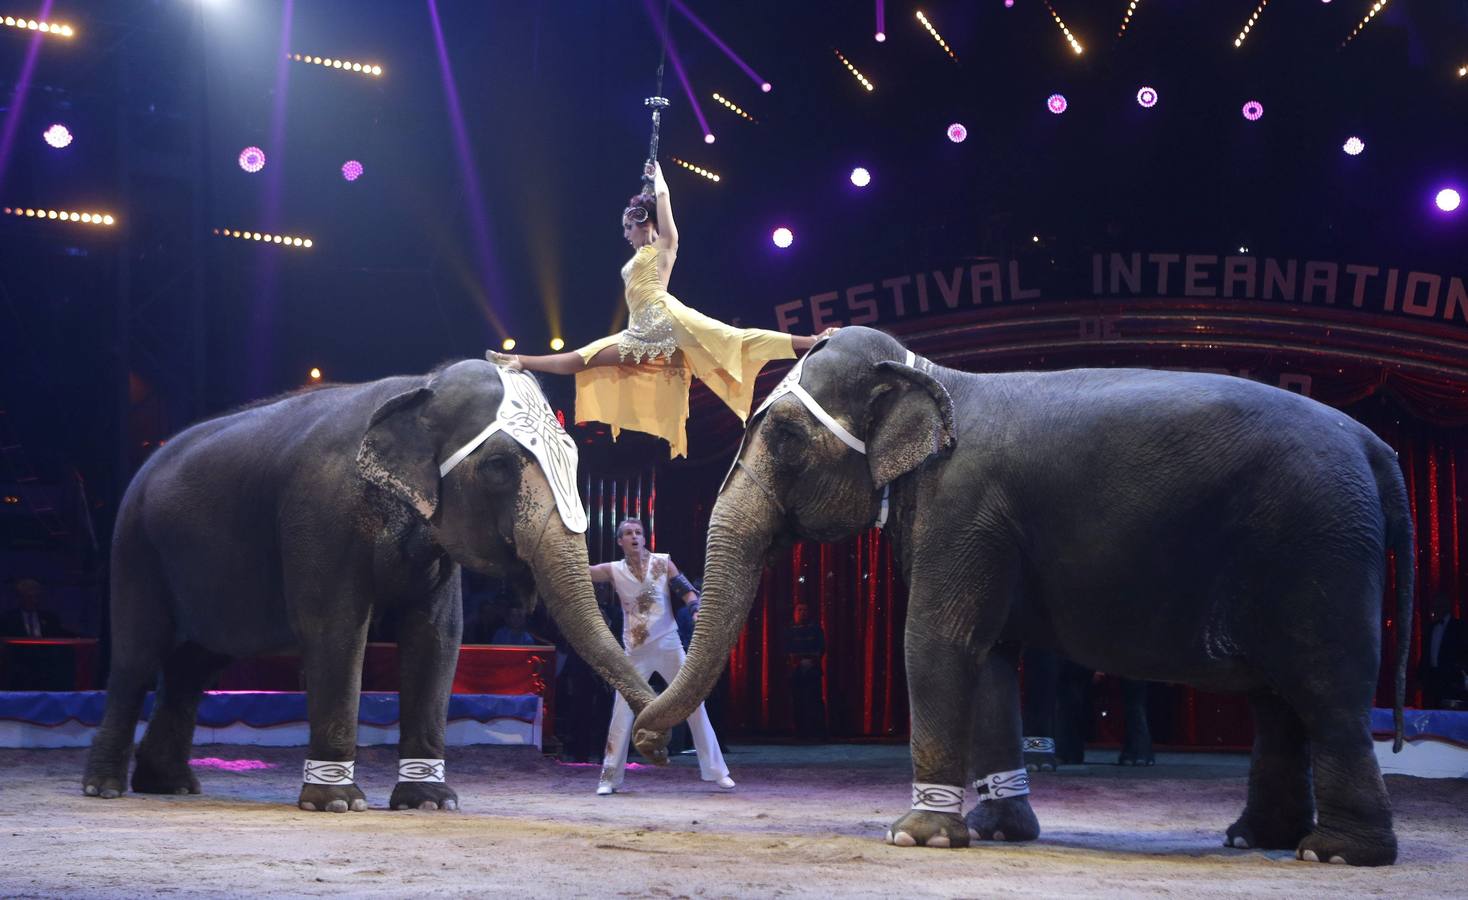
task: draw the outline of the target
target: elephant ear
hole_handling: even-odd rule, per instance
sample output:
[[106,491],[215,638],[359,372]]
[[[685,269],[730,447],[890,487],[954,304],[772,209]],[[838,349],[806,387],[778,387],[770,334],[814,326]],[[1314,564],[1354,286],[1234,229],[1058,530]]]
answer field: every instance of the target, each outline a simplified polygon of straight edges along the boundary
[[435,442],[432,432],[420,418],[421,411],[435,393],[428,387],[420,387],[389,399],[374,411],[362,441],[357,458],[358,469],[363,478],[409,505],[426,520],[430,520],[436,511],[439,499],[439,476]]
[[868,405],[869,425],[866,446],[868,462],[875,488],[881,489],[895,479],[912,471],[932,456],[950,451],[955,441],[952,400],[946,389],[929,375],[915,368],[893,361],[884,361],[875,364],[877,379],[870,396]]

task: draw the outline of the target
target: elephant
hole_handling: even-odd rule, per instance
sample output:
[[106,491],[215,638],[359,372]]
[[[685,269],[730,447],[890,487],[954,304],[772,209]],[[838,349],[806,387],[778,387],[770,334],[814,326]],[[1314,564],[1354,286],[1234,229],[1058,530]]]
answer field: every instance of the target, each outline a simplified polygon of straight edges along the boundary
[[[1118,675],[1248,694],[1256,727],[1245,810],[1226,831],[1225,846],[1295,850],[1298,859],[1372,865],[1394,863],[1397,848],[1389,799],[1375,758],[1368,720],[1377,681],[1388,548],[1395,556],[1397,621],[1411,622],[1414,538],[1403,478],[1392,449],[1349,416],[1300,395],[1221,374],[1106,368],[973,375],[932,364],[880,331],[849,326],[809,350],[753,416],[709,518],[702,608],[684,669],[636,720],[638,747],[653,750],[667,726],[685,717],[717,678],[752,602],[761,565],[795,539],[834,542],[883,523],[910,593],[904,650],[911,705],[912,809],[892,825],[887,839],[900,846],[965,847],[971,839],[1022,841],[1039,837],[1024,766],[1016,667],[1023,646],[1047,646],[1083,665]],[[1409,628],[1397,629],[1396,716],[1399,749]],[[960,814],[969,777],[980,801],[965,820]]]
[[113,540],[110,596],[112,649],[106,711],[89,753],[82,783],[85,795],[111,799],[124,793],[140,704],[162,669],[159,695],[137,753],[131,788],[140,793],[199,793],[189,762],[197,709],[204,688],[231,659],[295,646],[303,655],[310,744],[298,804],[303,810],[343,812],[367,808],[354,771],[362,664],[370,624],[388,610],[398,618],[401,698],[399,779],[388,800],[390,809],[457,809],[459,798],[443,777],[447,712],[462,634],[461,566],[533,585],[579,653],[639,710],[654,696],[604,624],[587,571],[585,515],[575,490],[576,445],[558,424],[532,376],[468,359],[443,366],[426,375],[311,388],[192,425],[157,450],[133,478],[121,503]]

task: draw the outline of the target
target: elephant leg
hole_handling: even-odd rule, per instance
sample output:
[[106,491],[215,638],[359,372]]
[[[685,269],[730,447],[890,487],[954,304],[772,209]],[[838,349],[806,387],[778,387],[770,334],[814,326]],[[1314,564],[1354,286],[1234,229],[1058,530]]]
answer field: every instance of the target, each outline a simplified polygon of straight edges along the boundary
[[459,572],[456,565],[429,603],[405,610],[399,624],[400,731],[398,780],[389,800],[389,809],[452,810],[459,808],[457,793],[445,783],[445,734],[449,704],[462,634],[462,604]]
[[1040,826],[1029,801],[1029,779],[1023,757],[1018,674],[1018,647],[1012,644],[1002,644],[993,649],[979,669],[972,721],[973,736],[971,765],[978,802],[965,818],[971,840],[1032,841],[1039,836]]
[[1085,763],[1085,744],[1090,731],[1094,671],[1067,659],[1061,659],[1058,664],[1054,734],[1056,757],[1061,764],[1078,765]]
[[1058,763],[1055,738],[1059,664],[1059,657],[1051,649],[1031,647],[1023,651],[1024,678],[1022,708],[1024,767],[1029,771],[1056,771]]
[[1309,736],[1317,819],[1316,827],[1297,846],[1297,856],[1302,860],[1368,866],[1394,864],[1397,852],[1390,802],[1373,749],[1365,702],[1353,709],[1336,700],[1323,702],[1302,716]]
[[1155,764],[1155,756],[1147,712],[1147,704],[1150,682],[1123,678],[1121,684],[1124,707],[1124,741],[1118,760],[1118,765],[1150,766]]
[[168,611],[166,587],[157,566],[154,552],[139,538],[140,528],[134,521],[120,521],[113,556],[112,599],[112,651],[104,716],[89,751],[83,779],[83,794],[112,800],[125,792],[134,736],[146,693],[153,686],[172,639],[173,623]]
[[185,643],[174,649],[164,663],[161,687],[147,728],[137,751],[137,762],[131,781],[133,791],[140,793],[171,794],[199,794],[201,788],[189,764],[198,708],[203,692],[210,681],[229,663],[229,657],[213,653],[194,643]]
[[317,598],[294,598],[305,673],[310,740],[298,805],[302,810],[338,812],[366,810],[366,798],[355,782],[354,764],[356,748],[361,677],[370,613],[368,606],[357,598],[367,596],[366,589],[343,585],[338,599],[323,603]]
[[1310,745],[1302,721],[1282,698],[1272,693],[1258,692],[1250,696],[1255,729],[1246,807],[1237,821],[1227,829],[1225,845],[1241,848],[1292,849],[1312,830],[1315,811],[1311,788]]

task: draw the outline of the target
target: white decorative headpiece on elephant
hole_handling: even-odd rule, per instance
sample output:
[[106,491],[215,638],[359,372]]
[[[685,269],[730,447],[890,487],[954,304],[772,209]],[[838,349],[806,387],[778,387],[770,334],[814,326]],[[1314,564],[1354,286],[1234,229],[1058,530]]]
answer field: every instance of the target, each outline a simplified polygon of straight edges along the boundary
[[[963,846],[973,839],[1027,841],[1039,835],[1023,764],[1017,665],[1023,645],[1048,646],[1085,665],[1118,675],[1249,693],[1258,731],[1246,807],[1225,835],[1229,846],[1295,850],[1300,859],[1375,865],[1394,862],[1398,845],[1368,726],[1381,658],[1381,622],[1389,549],[1395,560],[1395,617],[1411,621],[1414,548],[1404,481],[1393,450],[1349,416],[1305,397],[1228,375],[1131,369],[972,374],[916,360],[890,335],[850,326],[814,347],[750,423],[736,463],[711,511],[700,614],[684,668],[637,720],[637,741],[645,753],[709,693],[740,634],[768,554],[795,539],[843,540],[871,528],[890,485],[888,536],[910,592],[905,641],[912,717],[913,801],[888,834],[897,845]],[[1398,747],[1410,629],[1398,628],[1395,671]],[[971,785],[979,803],[963,818],[964,793]]]
[[196,424],[167,441],[137,473],[120,506],[112,549],[112,659],[105,719],[93,742],[83,781],[84,793],[111,799],[125,792],[134,731],[143,697],[162,670],[163,687],[138,751],[131,787],[139,792],[198,793],[188,760],[200,692],[230,659],[297,647],[301,651],[307,684],[310,739],[298,803],[303,809],[345,811],[367,808],[354,771],[362,661],[370,623],[389,609],[396,614],[401,683],[398,781],[389,801],[390,808],[455,808],[458,796],[444,781],[446,718],[462,632],[461,565],[510,580],[543,600],[579,654],[638,710],[654,696],[604,624],[589,577],[585,540],[586,517],[574,488],[576,451],[531,377],[470,359],[427,374],[309,389]]

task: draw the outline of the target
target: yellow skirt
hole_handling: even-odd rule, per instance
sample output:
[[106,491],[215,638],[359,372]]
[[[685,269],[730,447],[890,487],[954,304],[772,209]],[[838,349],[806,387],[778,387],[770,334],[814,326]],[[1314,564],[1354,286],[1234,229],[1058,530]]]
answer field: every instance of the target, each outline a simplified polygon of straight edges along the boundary
[[[704,382],[744,422],[751,412],[755,379],[768,360],[795,358],[791,335],[763,329],[735,328],[693,310],[668,293],[660,296],[673,324],[674,337],[679,349],[672,357],[584,369],[576,375],[575,421],[601,421],[611,426],[614,441],[624,428],[648,433],[669,441],[671,459],[687,455],[686,421],[688,417],[688,394],[693,376]],[[619,344],[622,332],[600,339],[576,351],[588,362],[601,350]]]

